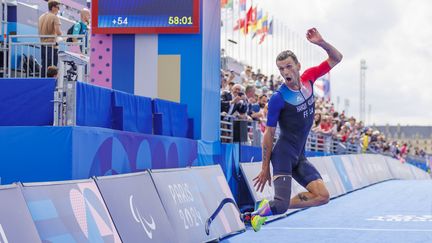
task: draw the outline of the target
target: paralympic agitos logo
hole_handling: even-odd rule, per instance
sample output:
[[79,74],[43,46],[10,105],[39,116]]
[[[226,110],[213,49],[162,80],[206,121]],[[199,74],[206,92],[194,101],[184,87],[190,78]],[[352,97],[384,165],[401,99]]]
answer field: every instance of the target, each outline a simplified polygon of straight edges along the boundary
[[130,207],[132,215],[134,219],[137,223],[140,223],[144,230],[147,236],[148,236],[151,240],[153,235],[152,234],[156,229],[156,225],[154,220],[152,216],[150,214],[150,222],[148,221],[143,217],[142,217],[140,212],[137,207],[134,206],[133,199],[133,195],[131,195],[129,199]]
[[8,239],[7,239],[2,226],[0,223],[0,243],[8,243]]

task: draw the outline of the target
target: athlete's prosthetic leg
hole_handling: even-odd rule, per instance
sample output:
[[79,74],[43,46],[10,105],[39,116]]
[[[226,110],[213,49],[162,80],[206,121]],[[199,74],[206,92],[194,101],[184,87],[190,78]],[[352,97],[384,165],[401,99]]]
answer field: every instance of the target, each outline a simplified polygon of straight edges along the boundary
[[261,227],[265,222],[268,216],[285,213],[288,209],[290,201],[291,193],[291,185],[292,177],[289,175],[278,175],[274,181],[275,195],[273,200],[269,202],[268,200],[264,199],[259,205],[256,211],[252,212],[251,215],[252,215],[251,224],[254,230],[255,231],[259,231]]

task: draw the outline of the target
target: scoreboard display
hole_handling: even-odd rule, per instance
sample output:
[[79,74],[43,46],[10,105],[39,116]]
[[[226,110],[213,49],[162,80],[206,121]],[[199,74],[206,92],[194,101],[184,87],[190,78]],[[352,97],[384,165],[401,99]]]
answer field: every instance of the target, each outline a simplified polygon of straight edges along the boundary
[[171,33],[175,34],[188,33],[199,33],[199,0],[92,0],[92,33],[105,34],[134,34],[145,33],[150,34]]

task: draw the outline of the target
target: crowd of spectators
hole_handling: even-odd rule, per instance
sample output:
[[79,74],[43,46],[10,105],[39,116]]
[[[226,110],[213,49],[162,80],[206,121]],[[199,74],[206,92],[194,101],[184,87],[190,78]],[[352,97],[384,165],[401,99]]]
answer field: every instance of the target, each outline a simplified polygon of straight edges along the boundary
[[221,115],[226,118],[231,117],[235,119],[245,119],[251,121],[257,121],[263,133],[264,132],[267,113],[267,102],[273,93],[283,82],[281,78],[275,80],[273,75],[269,76],[263,75],[260,71],[254,72],[251,66],[246,66],[244,70],[240,73],[236,73],[232,70],[221,70]]
[[[80,12],[80,20],[75,23],[71,26],[69,26],[67,33],[62,33],[61,28],[61,24],[59,16],[61,14],[60,9],[65,6],[61,4],[60,0],[48,0],[48,11],[40,16],[38,20],[38,34],[46,37],[40,37],[41,44],[41,60],[42,64],[41,75],[43,77],[47,77],[47,70],[49,66],[58,66],[58,59],[59,43],[65,41],[62,35],[84,35],[86,40],[80,40],[71,37],[67,38],[66,42],[72,42],[85,41],[86,44],[88,40],[88,32],[90,24],[90,10],[84,7]],[[83,46],[79,46],[79,53],[84,54]]]
[[[336,111],[334,105],[331,101],[320,98],[316,98],[314,123],[311,131],[318,136],[325,137],[330,137],[334,140],[344,143],[359,144],[362,153],[368,152],[388,154],[403,161],[409,154],[425,158],[426,154],[422,149],[413,148],[407,143],[402,144],[395,141],[389,141],[383,133],[378,130],[364,125],[362,121],[357,120],[355,117],[346,115],[344,111],[340,112]],[[259,125],[262,133],[264,132],[267,114],[267,103],[274,91],[278,89],[283,82],[281,77],[276,78],[272,75],[268,76],[264,75],[260,71],[254,72],[251,66],[245,66],[244,70],[240,73],[236,73],[232,70],[221,70],[221,115],[222,119],[240,119],[252,121],[256,121]]]

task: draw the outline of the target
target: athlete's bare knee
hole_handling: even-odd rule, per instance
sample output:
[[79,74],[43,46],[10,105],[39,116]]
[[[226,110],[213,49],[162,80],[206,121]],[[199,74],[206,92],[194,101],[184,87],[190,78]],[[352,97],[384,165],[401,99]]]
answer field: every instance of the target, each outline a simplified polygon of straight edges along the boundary
[[308,191],[313,195],[313,196],[315,203],[316,206],[327,204],[329,201],[329,197],[330,199],[329,193],[322,180],[317,180],[312,182],[307,186]]
[[328,203],[330,198],[328,193],[326,194],[321,194],[317,196],[317,201],[318,205],[323,205]]
[[330,198],[328,191],[324,188],[320,190],[320,191],[312,193],[314,195],[317,206],[319,205],[323,205],[328,203]]

